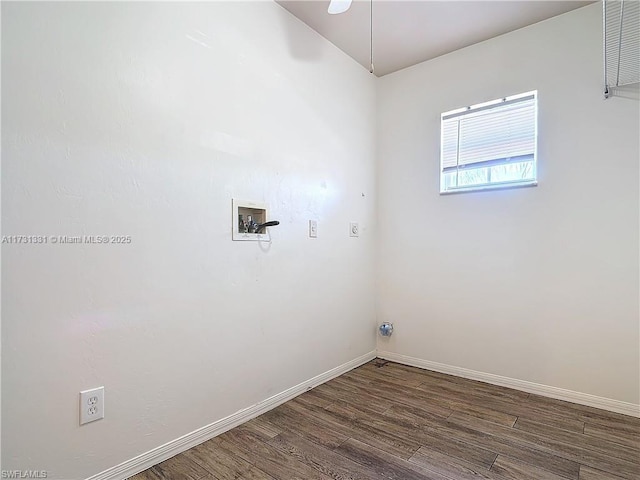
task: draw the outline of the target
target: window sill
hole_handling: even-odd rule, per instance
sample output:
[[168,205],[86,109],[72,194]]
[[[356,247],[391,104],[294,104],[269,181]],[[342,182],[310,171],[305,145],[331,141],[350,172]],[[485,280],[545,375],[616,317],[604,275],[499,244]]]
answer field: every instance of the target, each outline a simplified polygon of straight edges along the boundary
[[519,188],[536,187],[539,183],[536,181],[526,181],[528,182],[516,183],[511,183],[499,184],[476,186],[461,188],[453,189],[440,192],[440,195],[461,194],[461,193],[478,192],[495,190],[514,189]]

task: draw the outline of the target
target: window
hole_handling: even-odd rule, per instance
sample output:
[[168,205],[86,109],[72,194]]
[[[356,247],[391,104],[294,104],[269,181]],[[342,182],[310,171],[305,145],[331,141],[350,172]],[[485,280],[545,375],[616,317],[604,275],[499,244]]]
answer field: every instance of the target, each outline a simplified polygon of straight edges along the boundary
[[537,93],[534,91],[444,113],[441,119],[441,180],[440,193],[448,193],[530,185],[536,185]]

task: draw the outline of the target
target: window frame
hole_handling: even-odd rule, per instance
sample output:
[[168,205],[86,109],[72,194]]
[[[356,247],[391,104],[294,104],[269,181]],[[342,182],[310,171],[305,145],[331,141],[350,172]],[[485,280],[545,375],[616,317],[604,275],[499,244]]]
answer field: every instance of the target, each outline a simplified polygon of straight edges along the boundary
[[[440,129],[440,153],[439,170],[440,184],[439,189],[440,195],[446,195],[471,192],[509,189],[538,186],[538,90],[526,92],[451,110],[441,114]],[[532,178],[517,180],[498,181],[446,189],[444,161],[445,157],[444,138],[444,122],[452,116],[463,117],[468,114],[497,107],[506,103],[516,103],[520,100],[525,102],[528,97],[533,97],[534,123],[534,144],[533,153],[509,158],[507,161],[497,162],[497,159],[480,162],[477,164],[486,164],[474,168],[467,165],[468,171],[475,169],[514,164],[523,163],[523,157],[531,157],[532,167]],[[460,172],[460,167],[455,171]]]

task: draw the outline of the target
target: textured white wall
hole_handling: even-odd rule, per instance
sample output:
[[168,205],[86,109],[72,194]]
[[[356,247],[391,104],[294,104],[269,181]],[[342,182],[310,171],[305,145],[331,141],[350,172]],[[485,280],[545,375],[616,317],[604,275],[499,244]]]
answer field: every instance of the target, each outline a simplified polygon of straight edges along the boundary
[[[374,272],[372,267],[375,193],[374,167],[375,83],[367,71],[274,3],[88,3],[2,3],[2,234],[7,235],[132,235],[130,245],[2,245],[3,468],[49,470],[49,479],[81,479],[127,460],[375,349]],[[231,242],[231,197],[267,202],[280,226],[271,229],[273,243]],[[106,388],[106,419],[84,426],[78,426],[78,391],[100,385]],[[309,218],[319,220],[319,238],[307,238]],[[348,223],[360,221],[361,237],[349,238]]]
[[[377,342],[379,349],[422,359],[639,404],[640,355],[638,291],[639,237],[639,107],[637,90],[605,101],[602,96],[601,5],[595,4],[384,77],[378,81],[378,145],[379,265],[378,318],[395,322],[394,337]],[[439,196],[439,114],[454,108],[537,89],[539,97],[539,186],[535,188]]]

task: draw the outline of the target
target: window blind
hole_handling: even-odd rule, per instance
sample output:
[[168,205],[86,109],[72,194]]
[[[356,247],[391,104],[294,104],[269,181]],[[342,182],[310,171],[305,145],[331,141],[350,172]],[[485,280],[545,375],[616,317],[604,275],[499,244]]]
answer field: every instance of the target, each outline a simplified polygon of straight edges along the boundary
[[622,1],[606,0],[603,4],[603,12],[605,76],[605,87],[613,87],[634,84],[640,82],[640,1]]
[[520,98],[508,99],[496,103],[463,110],[442,115],[442,141],[441,164],[443,172],[464,168],[476,168],[484,166],[499,165],[515,161],[532,160],[535,153],[536,141],[536,101],[535,94],[529,94]]

